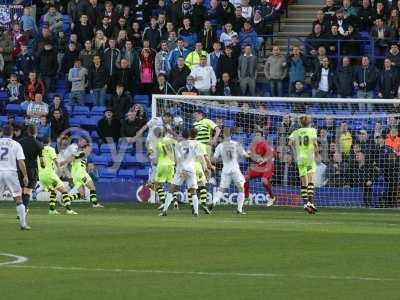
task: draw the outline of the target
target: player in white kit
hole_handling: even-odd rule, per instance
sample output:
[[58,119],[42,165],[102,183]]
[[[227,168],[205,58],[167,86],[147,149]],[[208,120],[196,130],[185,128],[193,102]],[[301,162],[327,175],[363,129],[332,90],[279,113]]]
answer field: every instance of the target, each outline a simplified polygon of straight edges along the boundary
[[221,179],[219,188],[214,197],[212,203],[209,207],[210,211],[218,203],[223,196],[223,192],[231,186],[229,185],[233,182],[239,191],[237,203],[237,214],[246,214],[243,210],[244,196],[244,187],[245,179],[240,169],[239,162],[240,158],[248,158],[249,154],[245,151],[239,142],[231,140],[231,135],[229,129],[224,129],[224,141],[219,144],[215,150],[213,160],[215,162],[222,158],[223,166],[221,174]]
[[12,126],[7,125],[3,127],[3,136],[0,140],[0,190],[8,190],[11,192],[16,204],[16,209],[20,224],[21,230],[29,230],[30,226],[27,225],[26,218],[26,211],[22,199],[22,189],[19,180],[17,170],[17,164],[22,174],[24,187],[28,185],[28,178],[25,163],[25,158],[22,147],[20,144],[12,139],[13,134],[13,130]]
[[190,135],[190,130],[185,130],[182,134],[183,140],[178,143],[175,149],[175,153],[176,169],[169,193],[167,195],[164,207],[161,216],[166,216],[168,208],[173,199],[173,193],[177,191],[177,187],[186,184],[188,191],[192,193],[193,211],[193,216],[198,216],[199,200],[196,191],[198,187],[197,184],[196,171],[195,166],[196,160],[199,160],[205,173],[208,174],[208,170],[202,153],[198,145],[197,141],[193,139],[189,139]]

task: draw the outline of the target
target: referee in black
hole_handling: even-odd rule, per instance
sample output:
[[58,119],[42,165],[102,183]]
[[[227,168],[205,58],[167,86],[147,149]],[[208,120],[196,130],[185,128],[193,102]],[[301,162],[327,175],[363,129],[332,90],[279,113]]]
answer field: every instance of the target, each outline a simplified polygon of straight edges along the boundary
[[[27,210],[32,192],[36,185],[38,178],[38,168],[37,161],[39,156],[43,165],[42,154],[43,144],[36,139],[37,133],[37,128],[33,125],[28,125],[26,129],[26,136],[20,139],[19,142],[21,144],[25,157],[26,168],[28,177],[28,185],[23,188],[22,195],[22,199],[25,206]],[[22,182],[22,175],[19,171],[19,178],[22,186],[24,186]]]

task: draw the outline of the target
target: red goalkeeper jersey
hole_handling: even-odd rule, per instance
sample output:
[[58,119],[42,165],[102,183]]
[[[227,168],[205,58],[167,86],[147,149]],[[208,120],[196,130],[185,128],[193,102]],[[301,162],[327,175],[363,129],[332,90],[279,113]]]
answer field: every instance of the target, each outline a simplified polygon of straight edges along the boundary
[[[274,161],[275,152],[274,150],[266,140],[262,140],[252,144],[250,149],[253,162],[250,166],[250,169],[259,171],[264,169],[268,169],[269,170],[273,167]],[[258,158],[264,158],[262,159],[268,158],[268,157],[272,158],[269,161],[265,162],[258,163],[254,161]]]

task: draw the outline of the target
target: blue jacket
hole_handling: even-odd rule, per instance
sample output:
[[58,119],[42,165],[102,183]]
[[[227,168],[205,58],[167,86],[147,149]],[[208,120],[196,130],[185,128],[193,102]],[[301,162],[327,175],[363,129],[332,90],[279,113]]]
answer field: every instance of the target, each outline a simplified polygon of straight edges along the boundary
[[296,81],[301,80],[299,81],[304,81],[305,77],[305,67],[304,60],[300,58],[299,60],[295,61],[291,58],[288,61],[288,67],[289,81],[290,83],[294,83]]
[[171,69],[177,64],[177,61],[180,56],[182,56],[185,60],[186,56],[191,52],[188,49],[184,48],[181,50],[176,47],[176,48],[171,51],[168,58]]
[[218,67],[220,58],[223,54],[222,51],[218,57],[214,52],[213,52],[208,55],[208,63],[213,69],[216,74],[217,74]]
[[179,38],[182,38],[187,44],[187,49],[191,51],[193,51],[195,47],[195,45],[198,40],[198,38],[196,33],[191,33],[193,34],[184,35],[186,34],[179,34]]
[[252,29],[251,31],[247,32],[241,31],[239,34],[239,38],[240,44],[242,47],[248,44],[249,45],[251,45],[253,49],[257,49],[257,33]]

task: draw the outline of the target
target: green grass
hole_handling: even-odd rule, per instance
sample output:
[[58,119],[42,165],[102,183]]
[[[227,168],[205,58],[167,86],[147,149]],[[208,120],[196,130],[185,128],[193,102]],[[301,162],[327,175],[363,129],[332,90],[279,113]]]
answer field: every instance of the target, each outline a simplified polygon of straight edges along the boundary
[[[185,300],[202,299],[242,300],[261,299],[399,299],[400,267],[400,215],[397,211],[343,210],[323,209],[315,216],[307,216],[299,209],[249,209],[247,216],[238,216],[229,208],[217,208],[217,214],[210,216],[191,217],[189,210],[171,211],[167,218],[159,218],[154,207],[119,205],[109,206],[103,210],[89,209],[85,206],[77,206],[79,216],[48,216],[46,207],[35,204],[31,210],[30,220],[33,230],[29,232],[20,232],[15,219],[15,208],[10,204],[1,203],[0,208],[0,252],[28,257],[28,261],[18,265],[0,265],[0,299],[36,299],[40,300],[81,299],[87,300],[96,299],[132,299],[136,300],[161,299]],[[0,256],[0,264],[13,259]]]

